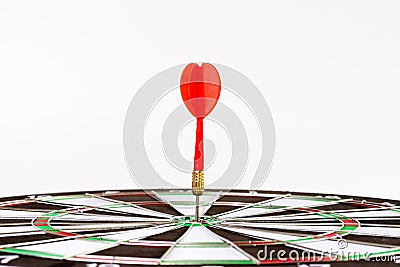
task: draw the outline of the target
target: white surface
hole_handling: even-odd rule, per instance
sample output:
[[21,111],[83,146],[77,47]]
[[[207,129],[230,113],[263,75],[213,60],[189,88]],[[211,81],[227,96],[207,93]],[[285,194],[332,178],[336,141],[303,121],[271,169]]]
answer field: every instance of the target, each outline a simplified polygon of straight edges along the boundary
[[194,61],[216,62],[233,67],[248,76],[260,89],[270,105],[276,124],[277,146],[275,161],[263,189],[273,189],[366,195],[399,199],[398,190],[394,185],[400,174],[397,161],[400,148],[399,104],[400,92],[400,59],[399,2],[392,0],[382,2],[372,1],[221,1],[207,1],[202,5],[178,1],[92,1],[0,1],[0,176],[4,184],[0,188],[0,196],[58,191],[128,188],[135,188],[125,165],[122,150],[122,132],[124,116],[129,103],[137,89],[153,75],[171,66]]

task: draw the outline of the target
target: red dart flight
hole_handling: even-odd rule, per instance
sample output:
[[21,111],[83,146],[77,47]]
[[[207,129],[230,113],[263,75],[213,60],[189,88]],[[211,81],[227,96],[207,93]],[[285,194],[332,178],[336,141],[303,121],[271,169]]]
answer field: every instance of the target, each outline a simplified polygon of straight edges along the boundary
[[187,108],[192,115],[197,118],[196,144],[195,146],[194,171],[200,171],[204,170],[203,139],[203,120],[214,108],[218,101],[221,90],[221,82],[219,74],[216,68],[212,64],[206,63],[201,64],[191,63],[186,66],[182,73],[180,83],[181,96]]

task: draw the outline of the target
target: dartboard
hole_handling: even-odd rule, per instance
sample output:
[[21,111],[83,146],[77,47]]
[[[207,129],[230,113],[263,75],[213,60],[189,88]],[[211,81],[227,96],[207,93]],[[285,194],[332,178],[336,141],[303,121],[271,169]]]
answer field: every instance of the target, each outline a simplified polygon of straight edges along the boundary
[[189,190],[132,190],[128,191],[82,192],[2,198],[0,205],[0,266],[76,266],[101,267],[143,265],[200,265],[205,266],[246,265],[329,266],[399,266],[400,244],[400,201],[332,195],[263,191],[236,191],[224,192],[209,190],[202,196],[199,221],[194,220],[194,197]]

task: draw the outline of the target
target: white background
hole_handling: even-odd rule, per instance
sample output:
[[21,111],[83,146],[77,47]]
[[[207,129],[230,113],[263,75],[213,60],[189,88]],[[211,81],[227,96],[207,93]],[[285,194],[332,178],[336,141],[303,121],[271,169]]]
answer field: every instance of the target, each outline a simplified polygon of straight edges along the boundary
[[136,187],[125,165],[122,144],[123,121],[128,106],[137,89],[150,77],[171,66],[191,62],[217,62],[231,67],[248,76],[259,88],[269,103],[276,124],[277,148],[274,165],[263,189],[351,194],[393,198],[399,199],[400,104],[400,1],[394,1],[183,1],[0,1],[0,196],[59,191],[109,189],[113,188],[126,189]]

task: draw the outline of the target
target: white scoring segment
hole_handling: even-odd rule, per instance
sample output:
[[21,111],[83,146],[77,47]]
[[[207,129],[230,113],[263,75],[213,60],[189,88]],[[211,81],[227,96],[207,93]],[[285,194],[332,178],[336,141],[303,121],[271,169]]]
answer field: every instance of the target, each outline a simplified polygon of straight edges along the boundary
[[63,258],[68,258],[80,254],[86,254],[94,252],[105,249],[116,245],[114,243],[110,243],[90,241],[85,240],[81,239],[73,239],[75,240],[70,240],[55,242],[39,244],[36,245],[22,246],[16,248],[18,249],[30,251],[41,252],[49,254],[63,255]]
[[365,210],[367,211],[347,212],[339,212],[349,217],[360,218],[373,218],[377,220],[384,220],[388,218],[386,217],[394,217],[400,219],[400,212],[398,212],[390,210]]
[[20,233],[33,232],[31,233],[38,232],[42,232],[35,227],[31,226],[3,226],[5,227],[0,227],[0,236],[2,236],[4,234],[16,233]]
[[230,218],[234,217],[237,218],[246,216],[259,215],[278,212],[293,208],[304,207],[316,207],[334,204],[338,203],[338,200],[318,199],[313,199],[294,197],[285,197],[261,202],[250,205],[248,208],[240,208],[236,211],[234,210],[221,215],[220,218]]
[[[268,220],[280,222],[279,221],[293,220],[292,221],[308,219],[312,219],[314,221],[322,221],[333,220],[319,215],[309,213],[309,215],[290,215],[276,216],[272,213],[270,214],[268,214]],[[244,218],[241,220],[250,221],[261,221],[266,220],[266,217],[250,217],[248,218]]]
[[149,226],[152,224],[149,222],[139,222],[119,223],[115,223],[109,222],[111,223],[98,223],[94,224],[86,223],[80,223],[77,225],[73,224],[69,225],[65,225],[59,226],[52,224],[53,228],[58,230],[70,232],[76,232],[100,229],[104,230],[109,229],[120,229],[127,228],[131,227],[131,228],[139,226]]
[[218,228],[250,236],[263,239],[269,241],[279,240],[282,241],[296,239],[301,238],[298,236],[294,235],[282,234],[273,232],[261,231],[251,229],[242,227],[222,226],[215,226],[215,228]]
[[84,207],[94,207],[111,210],[113,211],[120,212],[135,214],[140,215],[158,217],[168,218],[171,216],[166,214],[139,207],[136,207],[125,202],[114,201],[93,196],[89,195],[78,195],[73,197],[65,198],[58,197],[50,198],[46,198],[40,199],[43,201],[53,203],[63,204],[68,205],[72,205]]
[[226,243],[222,240],[216,235],[210,231],[203,227],[200,227],[196,226],[194,227],[190,227],[189,229],[182,238],[179,242],[179,244],[190,243],[196,242],[199,243],[206,243],[210,242],[215,243],[222,243],[220,244]]
[[88,214],[82,213],[84,214],[73,214],[61,215],[63,216],[53,218],[52,221],[62,220],[63,221],[71,221],[71,222],[75,221],[88,222],[94,221],[115,222],[156,222],[166,220],[164,221],[169,221],[169,220],[158,218],[134,217],[136,216],[110,216],[104,215]]
[[58,197],[50,198],[46,198],[42,199],[42,201],[59,203],[60,204],[72,205],[79,206],[83,206],[96,207],[107,206],[115,204],[115,202],[110,201],[102,199],[89,196],[81,195],[76,195],[78,196],[73,196],[66,198]]
[[[337,226],[310,224],[297,224],[294,222],[293,224],[277,223],[264,223],[240,222],[230,222],[226,225],[232,226],[236,226],[251,227],[263,229],[264,228],[268,229],[289,230],[307,231],[324,232],[329,232],[337,230],[339,230],[342,226],[341,224],[335,225]],[[226,224],[221,224],[224,225]]]
[[[391,237],[400,238],[400,227],[386,227],[378,226],[380,227],[374,226],[376,227],[370,226],[361,226],[352,233],[352,234],[365,235],[378,236]],[[400,239],[399,241],[399,246],[400,244]]]
[[236,250],[230,247],[208,248],[194,247],[190,248],[176,247],[171,250],[171,251],[164,259],[165,262],[172,261],[182,261],[183,264],[186,261],[210,261],[214,260],[219,261],[224,261],[251,260],[243,254]]
[[21,211],[23,210],[14,210],[0,209],[0,216],[1,218],[18,219],[32,219],[43,214],[43,212]]
[[131,230],[112,234],[102,235],[101,238],[103,238],[122,241],[128,241],[140,239],[145,237],[162,233],[179,228],[179,226],[173,225],[161,226],[145,228]]
[[[195,215],[195,204],[196,200],[194,195],[189,191],[178,191],[168,192],[162,191],[158,192],[153,190],[155,197],[166,203],[167,203],[180,213],[184,215]],[[208,210],[211,206],[213,202],[220,198],[220,193],[211,193],[207,192],[200,197],[200,203],[199,214],[204,215]]]
[[[188,261],[208,261],[213,260],[234,261],[241,260],[250,261],[251,259],[242,251],[234,247],[227,243],[218,236],[203,226],[192,226],[181,238],[175,246],[165,254],[162,260],[166,262],[171,261],[175,262],[179,261],[183,262]],[[210,246],[210,242],[214,244],[214,246]]]
[[169,215],[146,209],[129,206],[122,206],[118,207],[114,206],[112,207],[108,207],[106,208],[115,211],[117,211],[134,214],[148,216],[158,217],[167,218],[171,217],[171,215]]

